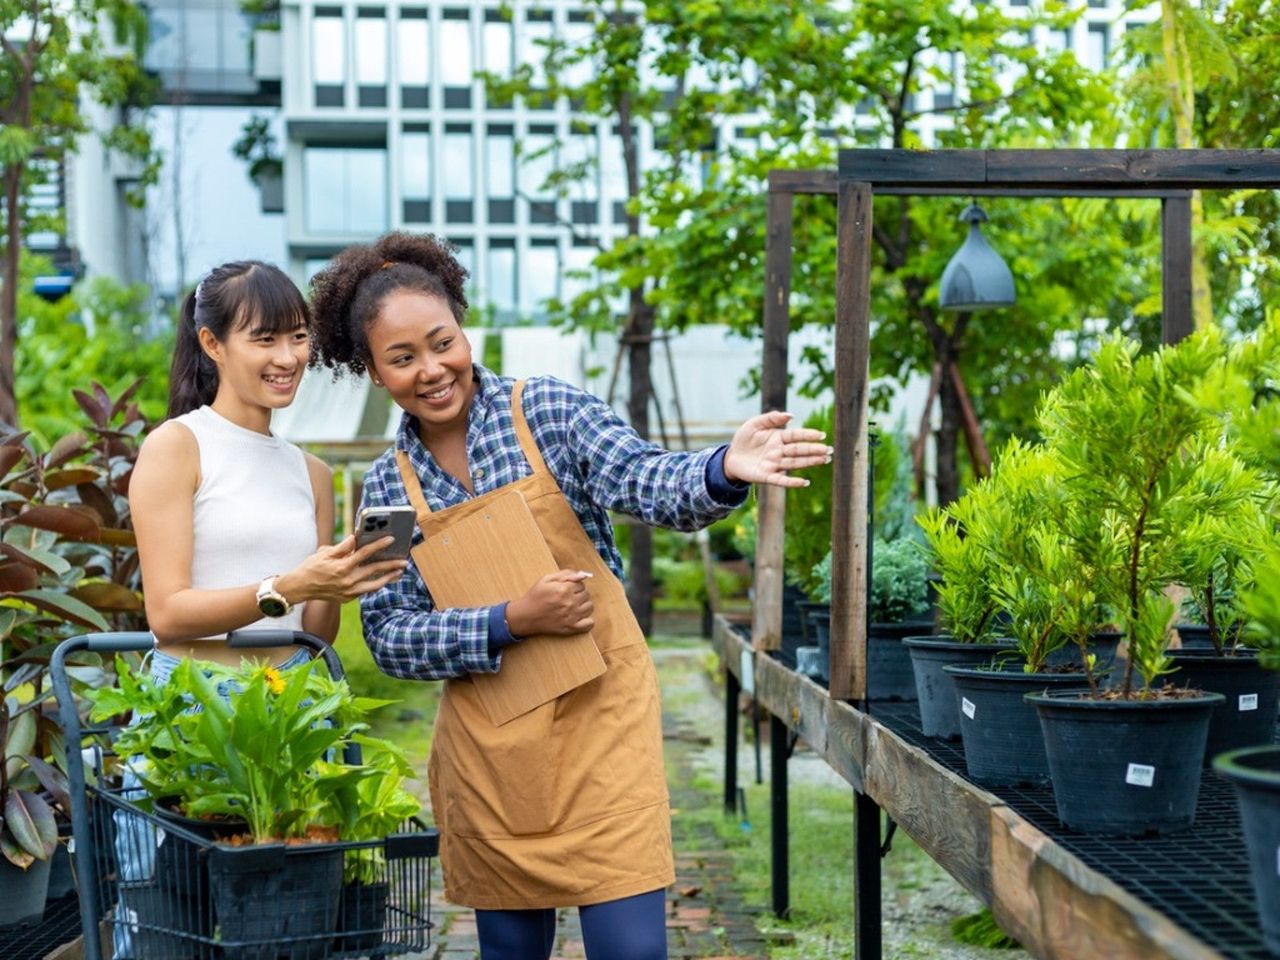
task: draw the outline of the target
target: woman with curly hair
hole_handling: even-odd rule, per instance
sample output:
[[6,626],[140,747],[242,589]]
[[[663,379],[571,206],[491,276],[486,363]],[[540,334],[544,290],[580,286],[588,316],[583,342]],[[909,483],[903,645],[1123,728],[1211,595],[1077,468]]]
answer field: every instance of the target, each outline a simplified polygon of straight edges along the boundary
[[[413,505],[421,527],[437,533],[466,518],[491,495],[519,490],[559,570],[543,576],[521,595],[489,607],[437,609],[428,590],[430,555],[415,546],[415,571],[360,600],[366,641],[380,669],[395,677],[447,681],[437,717],[429,768],[433,808],[440,831],[446,897],[476,910],[482,960],[527,960],[551,956],[557,907],[578,906],[589,960],[649,960],[666,957],[664,888],[674,881],[657,682],[647,644],[626,600],[608,511],[620,511],[652,524],[693,531],[723,516],[745,499],[751,483],[802,486],[788,471],[830,462],[831,450],[817,431],[786,428],[788,413],[754,416],[723,447],[691,453],[668,452],[640,438],[601,400],[549,376],[516,383],[474,363],[464,332],[466,273],[447,244],[431,236],[392,232],[371,245],[349,247],[312,280],[317,351],[322,364],[372,378],[404,411],[394,446],[375,462],[365,478],[363,506]],[[502,670],[504,650],[528,638],[576,635],[590,630],[607,668],[601,676],[503,724],[491,721],[471,679]]]

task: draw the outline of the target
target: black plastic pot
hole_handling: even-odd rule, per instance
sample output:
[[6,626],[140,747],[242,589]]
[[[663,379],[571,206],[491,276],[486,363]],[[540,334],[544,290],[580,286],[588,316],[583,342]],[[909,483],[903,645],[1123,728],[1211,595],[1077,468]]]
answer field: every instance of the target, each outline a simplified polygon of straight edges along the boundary
[[213,956],[216,948],[195,938],[211,938],[213,930],[209,906],[205,901],[183,896],[169,887],[156,882],[121,883],[118,889],[120,904],[118,919],[128,929],[128,942],[132,955],[150,960],[204,960]]
[[[175,833],[166,833],[163,837],[157,836],[156,877],[161,885],[180,895],[204,902],[208,899],[208,864],[199,846]],[[203,840],[214,842],[249,833],[248,825],[242,821],[213,821],[188,817],[174,811],[177,799],[161,799],[154,802],[153,813],[159,820],[173,825]]]
[[337,951],[354,951],[367,952],[375,950],[383,941],[389,886],[386,882],[370,884],[349,883],[342,886],[337,925],[339,935],[334,940]]
[[1087,691],[1071,690],[1026,695],[1039,714],[1059,818],[1066,827],[1088,834],[1112,836],[1138,836],[1149,833],[1171,833],[1192,827],[1202,768],[1201,759],[1212,711],[1223,702],[1222,694],[1205,694],[1194,698],[1140,701],[1087,699]]
[[1232,751],[1214,759],[1214,769],[1233,782],[1235,786],[1250,869],[1265,945],[1274,954],[1280,955],[1280,870],[1277,866],[1277,852],[1280,848],[1280,747],[1267,745],[1250,747]]
[[1024,700],[1026,694],[1048,690],[1078,688],[1082,681],[1081,675],[1066,673],[1024,673],[1020,663],[1008,663],[997,669],[982,669],[950,665],[943,668],[953,681],[958,697],[962,738],[968,775],[974,783],[989,787],[1045,784],[1049,780],[1049,771],[1043,737],[1034,706]]
[[1182,649],[1201,649],[1214,650],[1208,625],[1185,623],[1178,623],[1176,627]]
[[71,822],[59,820],[58,825],[58,843],[50,863],[47,900],[55,901],[75,893],[75,880],[67,845],[73,833]]
[[280,956],[295,960],[318,960],[328,952],[335,931],[342,880],[343,852],[327,846],[313,848],[265,844],[240,847],[215,846],[208,856],[210,894],[223,955],[226,960],[268,960]]
[[807,612],[807,617],[810,635],[818,650],[816,670],[812,677],[824,685],[829,683],[830,644],[830,606],[813,604]]
[[1179,669],[1169,679],[1178,685],[1223,694],[1225,701],[1211,718],[1204,756],[1205,765],[1210,765],[1218,754],[1248,746],[1268,745],[1274,742],[1277,707],[1280,696],[1280,673],[1265,669],[1259,664],[1255,650],[1242,650],[1233,656],[1220,656],[1211,649],[1171,650],[1169,656]]
[[771,652],[773,656],[789,669],[794,670],[796,665],[796,649],[806,644],[798,603],[807,602],[807,596],[799,588],[785,583],[782,594],[782,606],[781,645],[779,650]]
[[911,657],[923,733],[928,736],[957,740],[961,735],[959,708],[953,681],[942,669],[948,665],[977,665],[989,661],[1003,650],[1008,651],[1012,646],[1007,642],[992,644],[971,644],[959,643],[944,635],[934,636],[910,636],[901,641]]
[[11,864],[7,858],[0,856],[0,890],[3,894],[0,898],[0,930],[4,930],[39,923],[43,918],[46,903],[51,860],[36,860],[25,870]]
[[[1115,672],[1118,646],[1124,636],[1116,631],[1102,631],[1090,635],[1088,643],[1089,650],[1096,656],[1095,675],[1107,671]],[[1050,668],[1073,667],[1083,668],[1079,647],[1072,643],[1056,650],[1046,658],[1046,666]]]
[[911,656],[902,641],[909,636],[918,636],[922,624],[918,622],[900,623],[871,623],[868,627],[868,668],[869,698],[875,701],[913,701],[918,698]]
[[799,618],[802,645],[816,645],[817,642],[809,618],[810,613],[815,610],[829,612],[830,608],[829,604],[806,599],[796,601],[796,607]]

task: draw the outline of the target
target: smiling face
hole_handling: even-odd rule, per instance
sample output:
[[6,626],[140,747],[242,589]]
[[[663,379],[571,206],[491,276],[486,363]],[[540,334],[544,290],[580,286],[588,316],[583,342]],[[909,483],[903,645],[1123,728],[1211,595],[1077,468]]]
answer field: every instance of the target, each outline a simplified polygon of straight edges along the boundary
[[244,419],[235,415],[242,412],[251,416],[258,411],[267,412],[288,406],[293,400],[309,358],[309,335],[304,318],[299,317],[299,323],[292,329],[273,332],[263,329],[252,321],[240,323],[228,333],[225,340],[219,342],[207,326],[199,331],[201,346],[218,367],[219,385],[214,407],[238,420]]
[[467,415],[474,390],[474,377],[470,345],[445,300],[438,296],[410,290],[398,290],[386,296],[367,331],[371,375],[376,383],[385,386],[398,406],[418,419],[420,431],[424,434],[465,428]]

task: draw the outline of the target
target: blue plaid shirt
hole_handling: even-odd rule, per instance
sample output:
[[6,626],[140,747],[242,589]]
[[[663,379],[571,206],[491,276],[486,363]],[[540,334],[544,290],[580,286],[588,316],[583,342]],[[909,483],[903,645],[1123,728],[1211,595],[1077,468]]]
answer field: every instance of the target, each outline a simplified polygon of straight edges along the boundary
[[[603,560],[619,577],[623,576],[622,560],[614,542],[609,511],[623,512],[650,524],[692,531],[719,519],[745,500],[749,487],[728,483],[723,474],[724,447],[692,453],[674,453],[643,440],[601,400],[551,376],[528,379],[522,396],[526,418],[544,460]],[[500,646],[512,639],[503,622],[504,607],[436,610],[417,569],[411,564],[402,579],[360,599],[365,640],[379,668],[393,676],[411,679],[442,679],[470,673],[497,672],[501,661]],[[475,496],[485,493],[532,474],[515,433],[510,402],[514,381],[475,365],[476,390],[468,415],[466,446]],[[416,418],[404,413],[394,446],[375,461],[365,477],[362,507],[407,504],[408,500],[395,458],[395,448],[407,451],[432,511],[442,510],[472,497],[462,484],[439,467],[418,437]]]

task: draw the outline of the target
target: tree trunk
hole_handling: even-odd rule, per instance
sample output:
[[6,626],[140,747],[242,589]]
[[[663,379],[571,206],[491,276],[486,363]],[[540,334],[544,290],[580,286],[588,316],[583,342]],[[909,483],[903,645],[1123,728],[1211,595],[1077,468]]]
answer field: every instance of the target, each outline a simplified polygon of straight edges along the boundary
[[17,293],[22,237],[20,212],[21,168],[15,165],[4,170],[6,235],[3,264],[0,268],[0,422],[14,427],[18,425],[15,376]]
[[[642,438],[649,439],[649,403],[652,395],[651,372],[651,338],[653,330],[653,308],[643,301],[643,290],[631,290],[632,321],[630,325],[628,414],[631,425]],[[638,523],[631,527],[631,551],[627,595],[640,628],[647,635],[651,633],[653,617],[653,582],[652,571],[653,543],[652,528],[646,524]]]
[[962,406],[955,382],[948,370],[949,358],[945,356],[939,359],[943,364],[944,373],[939,386],[939,395],[941,411],[941,425],[936,440],[936,489],[939,505],[944,506],[959,498],[960,488],[958,456],[959,437],[963,424]]

